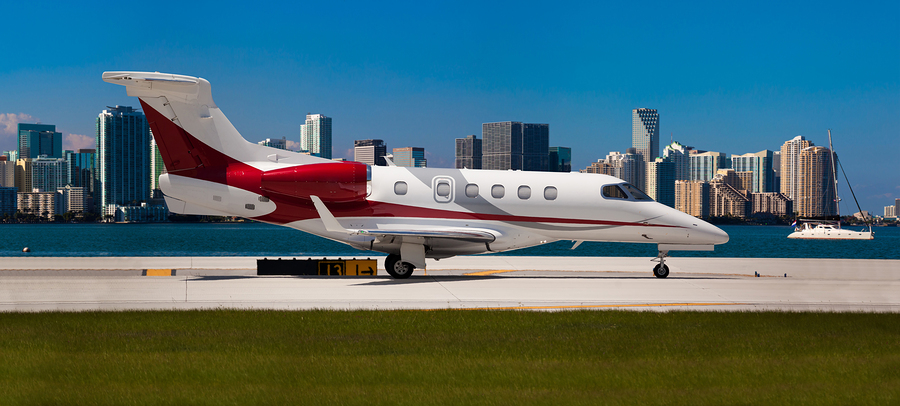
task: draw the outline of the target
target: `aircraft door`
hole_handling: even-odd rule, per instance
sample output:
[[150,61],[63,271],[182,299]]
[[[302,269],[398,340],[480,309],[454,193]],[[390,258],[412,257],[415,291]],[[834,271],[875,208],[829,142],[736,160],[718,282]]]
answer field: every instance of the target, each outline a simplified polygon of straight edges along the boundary
[[453,201],[453,179],[448,177],[435,177],[432,182],[432,185],[434,200],[439,203],[447,203]]

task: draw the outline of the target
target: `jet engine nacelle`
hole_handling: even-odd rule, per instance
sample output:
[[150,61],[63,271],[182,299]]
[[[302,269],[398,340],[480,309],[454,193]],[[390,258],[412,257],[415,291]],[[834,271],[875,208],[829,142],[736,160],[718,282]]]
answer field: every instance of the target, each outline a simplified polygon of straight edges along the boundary
[[336,162],[332,163],[319,163],[302,165],[268,171],[261,175],[261,188],[267,192],[280,194],[309,200],[312,194],[327,202],[347,202],[364,200],[367,195],[367,183],[371,178],[370,168],[365,164],[357,162]]

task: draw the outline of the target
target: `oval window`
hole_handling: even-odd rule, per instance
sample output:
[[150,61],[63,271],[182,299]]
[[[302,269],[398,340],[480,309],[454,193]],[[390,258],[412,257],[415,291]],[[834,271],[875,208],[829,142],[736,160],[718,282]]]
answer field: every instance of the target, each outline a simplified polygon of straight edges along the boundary
[[402,181],[397,181],[394,186],[394,190],[395,194],[400,195],[405,195],[408,191],[408,187],[407,183]]
[[547,200],[555,200],[558,195],[558,189],[552,186],[549,186],[544,189],[544,198]]
[[471,198],[475,198],[477,197],[479,192],[479,188],[477,184],[468,184],[465,189],[465,193],[467,197]]
[[491,193],[492,197],[498,199],[503,198],[505,194],[505,190],[504,186],[497,184],[499,185],[493,185],[491,189]]
[[436,190],[436,194],[439,196],[445,197],[449,196],[451,191],[450,184],[445,182],[441,182],[437,184]]
[[525,200],[530,198],[531,194],[531,188],[528,186],[523,185],[518,188],[517,193],[518,197],[521,199]]

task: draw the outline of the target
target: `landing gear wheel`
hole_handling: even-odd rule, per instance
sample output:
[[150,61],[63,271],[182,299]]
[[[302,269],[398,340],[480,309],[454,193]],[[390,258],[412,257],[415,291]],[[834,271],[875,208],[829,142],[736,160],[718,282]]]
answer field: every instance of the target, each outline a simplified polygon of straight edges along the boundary
[[665,278],[669,275],[669,271],[668,267],[664,264],[658,264],[654,267],[653,271],[654,275],[658,278]]
[[402,262],[400,256],[392,254],[389,254],[385,261],[385,267],[388,273],[395,279],[405,279],[411,276],[415,268],[412,264]]

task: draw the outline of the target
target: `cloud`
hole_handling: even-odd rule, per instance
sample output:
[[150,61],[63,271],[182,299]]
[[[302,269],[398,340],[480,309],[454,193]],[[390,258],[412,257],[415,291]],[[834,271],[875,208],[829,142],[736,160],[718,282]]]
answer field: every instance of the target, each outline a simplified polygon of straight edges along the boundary
[[21,122],[37,122],[38,120],[32,116],[22,113],[0,113],[0,135],[17,135],[17,124]]
[[291,140],[286,140],[286,148],[289,150],[294,151],[298,151],[302,149],[301,146],[300,142],[293,141]]
[[95,137],[90,137],[85,135],[75,134],[66,134],[63,144],[63,149],[76,151],[80,149],[95,149]]

